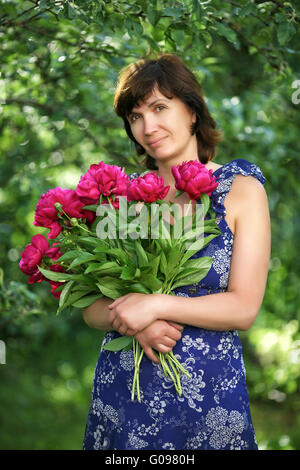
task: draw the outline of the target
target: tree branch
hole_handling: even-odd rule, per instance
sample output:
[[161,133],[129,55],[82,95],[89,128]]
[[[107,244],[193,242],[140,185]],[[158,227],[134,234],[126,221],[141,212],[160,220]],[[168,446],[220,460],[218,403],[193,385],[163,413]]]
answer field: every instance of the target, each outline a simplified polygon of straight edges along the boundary
[[[40,109],[40,110],[45,112],[50,115],[62,110],[59,102],[56,107],[45,103],[41,103],[35,100],[27,99],[16,97],[10,97],[5,99],[5,105],[11,105],[15,104],[21,106],[29,106]],[[108,125],[112,128],[117,128],[117,126],[113,123],[102,119],[89,113],[82,112],[81,117],[88,120],[100,125],[100,126],[107,127]],[[66,115],[65,118],[77,124],[77,120],[73,120],[69,115]]]
[[271,51],[274,49],[267,48],[263,48],[259,46],[250,40],[233,24],[228,22],[224,22],[223,20],[219,20],[220,22],[225,24],[236,33],[241,37],[242,37],[245,42],[249,45],[257,49],[266,59],[272,67],[279,71],[282,69],[270,59],[272,59],[273,58],[268,55],[267,51]]

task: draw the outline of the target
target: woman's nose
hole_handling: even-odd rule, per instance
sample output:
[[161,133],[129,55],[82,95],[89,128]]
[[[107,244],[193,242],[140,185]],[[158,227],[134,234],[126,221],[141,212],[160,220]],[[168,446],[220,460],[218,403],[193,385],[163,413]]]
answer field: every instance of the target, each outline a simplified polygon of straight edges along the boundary
[[157,123],[155,117],[150,115],[148,115],[144,117],[144,134],[146,135],[150,135],[157,130]]

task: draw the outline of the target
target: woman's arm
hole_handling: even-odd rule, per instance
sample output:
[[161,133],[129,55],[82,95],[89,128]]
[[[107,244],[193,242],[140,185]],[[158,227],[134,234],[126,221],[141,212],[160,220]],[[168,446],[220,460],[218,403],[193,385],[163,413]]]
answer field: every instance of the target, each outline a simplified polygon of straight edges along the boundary
[[[269,266],[271,242],[270,220],[267,196],[263,187],[259,181],[250,176],[237,175],[232,186],[235,208],[235,232],[228,288],[227,292],[189,298],[159,294],[153,294],[147,296],[143,294],[132,294],[116,300],[110,307],[111,313],[110,321],[113,326],[117,328],[129,327],[138,330],[142,329],[155,319],[169,320],[206,329],[219,330],[248,329],[254,321],[259,311],[264,295]],[[144,316],[138,314],[140,305],[143,305]],[[133,303],[133,296],[136,296]]]
[[111,325],[109,321],[110,310],[108,309],[108,305],[112,303],[111,299],[107,297],[102,297],[96,301],[91,305],[83,310],[83,316],[84,320],[89,327],[97,329],[104,331],[112,331],[115,329]]

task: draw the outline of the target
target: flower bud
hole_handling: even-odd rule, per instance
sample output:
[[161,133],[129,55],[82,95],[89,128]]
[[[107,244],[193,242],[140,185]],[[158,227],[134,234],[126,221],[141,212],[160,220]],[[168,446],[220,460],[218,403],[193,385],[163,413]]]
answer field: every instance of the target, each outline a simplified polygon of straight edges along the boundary
[[72,218],[71,217],[70,222],[72,226],[77,226],[79,225],[78,220],[77,218]]

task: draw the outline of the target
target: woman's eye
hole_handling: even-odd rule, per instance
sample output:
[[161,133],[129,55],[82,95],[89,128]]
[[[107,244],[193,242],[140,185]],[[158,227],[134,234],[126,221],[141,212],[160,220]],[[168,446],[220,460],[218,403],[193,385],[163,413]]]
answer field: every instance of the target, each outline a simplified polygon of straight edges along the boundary
[[[139,120],[140,115],[138,114],[133,114],[129,117],[130,123],[134,123],[138,118]],[[157,105],[155,108],[155,110],[159,112],[167,107],[163,105]]]
[[132,122],[135,122],[136,120],[136,118],[137,120],[139,116],[137,115],[132,115],[130,118],[131,123]]

